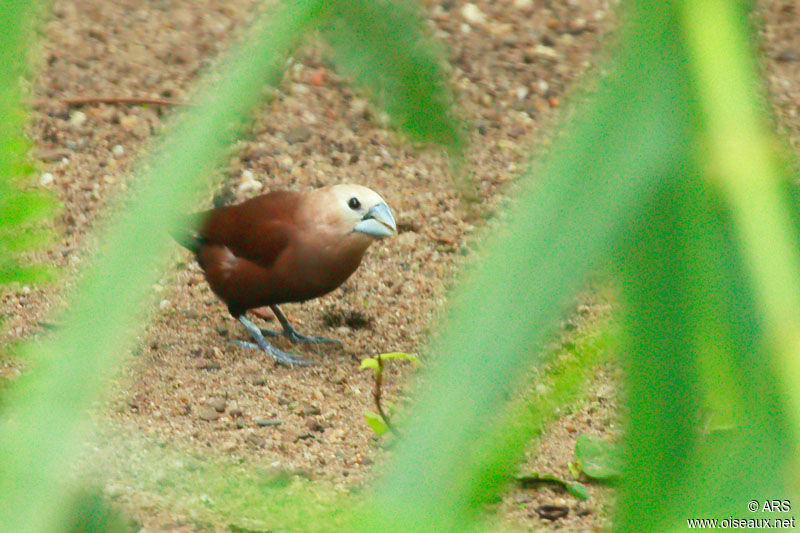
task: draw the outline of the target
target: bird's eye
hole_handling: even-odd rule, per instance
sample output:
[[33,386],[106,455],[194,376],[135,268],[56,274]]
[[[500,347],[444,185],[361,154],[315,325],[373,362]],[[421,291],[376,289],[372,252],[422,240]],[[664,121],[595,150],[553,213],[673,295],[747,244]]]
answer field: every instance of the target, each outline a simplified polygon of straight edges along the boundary
[[360,201],[355,197],[351,197],[348,202],[348,206],[353,210],[358,210],[361,206]]

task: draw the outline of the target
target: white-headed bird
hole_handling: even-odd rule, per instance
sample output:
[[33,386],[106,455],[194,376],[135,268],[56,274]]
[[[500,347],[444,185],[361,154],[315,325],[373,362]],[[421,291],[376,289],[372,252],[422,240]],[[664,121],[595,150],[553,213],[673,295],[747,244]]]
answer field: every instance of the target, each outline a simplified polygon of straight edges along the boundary
[[221,207],[190,217],[185,226],[175,233],[176,240],[194,253],[213,292],[226,303],[230,313],[245,326],[261,349],[276,360],[286,364],[305,364],[303,359],[275,348],[265,339],[264,334],[275,335],[280,333],[258,329],[245,315],[248,311],[267,306],[272,309],[282,326],[283,334],[295,342],[336,342],[320,337],[311,337],[300,334],[293,328],[279,308],[278,304],[304,301],[321,296],[339,287],[357,269],[366,250],[373,241],[392,235],[396,230],[396,222],[386,202],[374,190],[358,185],[340,184],[303,192],[276,191],[255,197],[239,204]]

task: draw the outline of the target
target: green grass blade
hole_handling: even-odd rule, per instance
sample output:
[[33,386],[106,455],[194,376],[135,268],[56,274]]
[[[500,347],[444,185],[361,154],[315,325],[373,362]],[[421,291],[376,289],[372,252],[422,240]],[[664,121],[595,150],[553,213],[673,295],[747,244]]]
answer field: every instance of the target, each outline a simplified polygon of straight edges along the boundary
[[454,151],[463,145],[463,131],[453,112],[451,95],[441,66],[442,58],[438,47],[431,38],[426,38],[421,16],[414,2],[398,2],[363,0],[347,0],[338,3],[332,10],[333,17],[325,35],[333,47],[338,64],[361,84],[365,85],[398,126],[413,139],[446,146]]
[[160,150],[155,151],[143,168],[132,203],[102,235],[100,249],[74,292],[73,303],[61,329],[41,346],[31,346],[31,371],[6,393],[0,435],[0,531],[57,531],[66,493],[59,484],[75,459],[78,443],[84,432],[88,406],[96,399],[107,377],[133,342],[146,292],[140,289],[151,285],[156,275],[156,266],[170,245],[166,229],[173,225],[195,196],[194,184],[214,166],[267,79],[276,79],[282,69],[284,55],[293,49],[315,20],[321,3],[311,1],[296,3],[271,15],[266,23],[262,21],[210,80],[197,100],[197,107],[173,122]]
[[[279,78],[285,57],[308,31],[328,18],[334,3],[303,1],[284,6],[257,25],[218,71],[211,74],[198,98],[196,107],[168,124],[168,133],[156,151],[143,163],[133,199],[102,235],[99,251],[76,288],[73,303],[61,329],[42,345],[30,347],[30,371],[5,394],[0,430],[0,531],[58,530],[66,496],[60,483],[75,458],[77,445],[86,426],[86,410],[102,388],[106,379],[133,341],[145,294],[141,289],[154,281],[160,258],[169,247],[167,228],[175,224],[197,194],[191,186],[214,167],[265,84]],[[441,99],[436,68],[423,71],[416,94],[418,101]],[[452,128],[453,122],[431,126],[437,120],[423,121],[424,130],[415,130],[409,122],[403,123],[411,132],[420,131],[421,138],[441,142],[449,136],[435,128]],[[397,65],[435,64],[432,54],[415,49],[412,59],[396,53]],[[338,11],[356,17],[401,11],[385,3],[379,11],[358,11],[347,5]],[[399,106],[397,111],[413,118],[412,106]],[[398,100],[389,98],[386,105],[396,105]],[[355,56],[366,57],[366,52],[353,51]],[[406,98],[402,90],[394,98]],[[404,35],[413,37],[415,29]]]
[[[677,177],[675,187],[669,190],[648,211],[650,215],[641,230],[632,234],[628,253],[620,254],[630,327],[628,353],[628,423],[625,474],[619,491],[618,531],[663,530],[670,525],[681,525],[686,518],[699,516],[752,517],[743,505],[749,500],[785,497],[786,473],[795,449],[789,429],[785,400],[781,397],[778,376],[769,369],[770,348],[765,341],[762,321],[733,232],[729,213],[719,198],[696,180],[696,172]],[[704,419],[709,409],[726,409],[726,422],[736,428],[722,441],[711,440]]]
[[[627,464],[620,489],[617,531],[683,529],[689,517],[755,518],[746,506],[748,500],[786,499],[797,448],[796,365],[797,328],[793,318],[798,315],[796,253],[796,219],[792,218],[785,176],[781,174],[763,126],[762,112],[756,106],[754,69],[749,65],[743,6],[728,2],[687,2],[681,7],[652,7],[648,16],[661,18],[674,28],[665,38],[673,42],[689,37],[678,53],[685,54],[696,107],[696,135],[688,138],[696,164],[673,176],[674,185],[649,207],[638,232],[632,233],[628,251],[620,256],[623,287],[628,299],[629,331]],[[720,440],[707,433],[703,416],[710,410],[736,429]],[[776,366],[775,353],[795,360]]]
[[54,275],[52,269],[46,266],[36,266],[22,265],[18,262],[14,260],[8,260],[6,261],[0,261],[0,285],[10,283],[19,283],[42,282],[47,281],[52,279]]
[[743,7],[732,2],[705,0],[699,2],[685,1],[681,6],[686,42],[692,62],[692,70],[697,87],[700,112],[707,124],[701,141],[708,143],[708,149],[697,155],[708,160],[707,173],[713,177],[732,207],[732,213],[747,264],[765,320],[766,333],[778,357],[777,362],[785,380],[784,392],[791,403],[794,429],[800,433],[800,373],[800,295],[797,289],[800,278],[800,254],[790,200],[785,193],[787,179],[776,156],[775,143],[757,96],[757,71],[752,50],[748,43],[747,24]]
[[4,266],[0,267],[0,285],[10,282],[30,282],[42,279],[36,272],[42,272],[41,267],[25,266],[9,259],[19,253],[30,250],[46,241],[50,234],[50,227],[42,222],[52,215],[56,204],[48,193],[24,188],[24,179],[32,173],[32,167],[27,155],[31,145],[25,135],[27,112],[23,104],[22,77],[27,68],[28,53],[32,40],[32,25],[35,18],[31,15],[40,9],[39,1],[23,1],[3,2],[0,6],[0,96],[0,180],[0,261]]
[[25,70],[27,59],[26,54],[31,41],[32,20],[27,14],[38,2],[19,0],[1,3],[0,8],[0,62],[3,66],[0,70],[0,115],[4,124],[0,131],[0,180],[7,182],[11,180],[17,181],[24,173],[25,155],[30,145],[24,134],[24,127],[27,117],[22,101],[22,95],[20,79]]
[[[582,114],[582,120],[543,173],[537,186],[524,193],[508,219],[507,229],[488,247],[480,268],[463,286],[442,341],[431,350],[436,354],[417,413],[382,486],[376,512],[382,518],[364,528],[397,531],[429,531],[456,530],[469,524],[480,504],[494,494],[524,443],[505,448],[499,441],[484,454],[463,456],[503,403],[506,390],[519,368],[534,361],[546,331],[556,322],[567,299],[579,289],[588,273],[604,258],[608,247],[633,225],[642,206],[685,161],[684,141],[690,132],[684,65],[673,46],[662,47],[665,27],[649,27],[645,44],[622,55],[621,63],[611,67],[618,75],[602,81],[597,103]],[[493,450],[502,450],[503,457],[493,456]],[[479,479],[488,481],[481,487],[476,487]],[[659,78],[650,75],[655,67]]]

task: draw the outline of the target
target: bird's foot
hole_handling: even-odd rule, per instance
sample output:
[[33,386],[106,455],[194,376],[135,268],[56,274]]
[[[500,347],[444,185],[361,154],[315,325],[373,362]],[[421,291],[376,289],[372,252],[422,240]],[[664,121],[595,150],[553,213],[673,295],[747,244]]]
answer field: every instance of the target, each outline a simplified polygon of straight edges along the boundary
[[234,341],[234,344],[247,348],[259,348],[279,363],[291,366],[295,365],[302,366],[307,366],[313,364],[297,356],[280,350],[271,345],[263,336],[259,330],[255,325],[242,315],[238,319],[248,330],[253,338],[256,342],[254,343],[242,341]]
[[333,339],[321,336],[309,336],[299,333],[295,330],[293,330],[289,332],[284,332],[284,335],[288,337],[292,342],[299,343],[318,343],[337,344],[341,344],[341,340]]
[[234,340],[229,343],[245,349],[253,349],[260,350],[261,348],[255,343],[246,341],[238,340]]
[[282,335],[286,337],[291,341],[295,343],[318,343],[341,344],[341,341],[320,336],[308,336],[300,333],[293,329],[278,331],[266,329],[260,329],[261,333],[265,336],[276,337]]
[[308,366],[313,364],[293,354],[282,351],[270,345],[268,347],[263,347],[256,343],[246,341],[236,340],[231,342],[233,344],[246,349],[255,349],[265,352],[279,363],[289,366],[297,365],[298,366]]

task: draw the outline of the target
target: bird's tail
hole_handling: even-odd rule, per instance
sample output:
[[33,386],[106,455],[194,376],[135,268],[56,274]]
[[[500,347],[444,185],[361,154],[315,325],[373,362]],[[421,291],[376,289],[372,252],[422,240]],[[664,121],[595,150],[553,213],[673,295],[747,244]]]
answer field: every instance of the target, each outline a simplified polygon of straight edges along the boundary
[[199,248],[205,241],[205,237],[200,233],[199,229],[205,217],[206,213],[201,213],[186,216],[174,227],[170,231],[171,237],[180,245],[196,254]]

